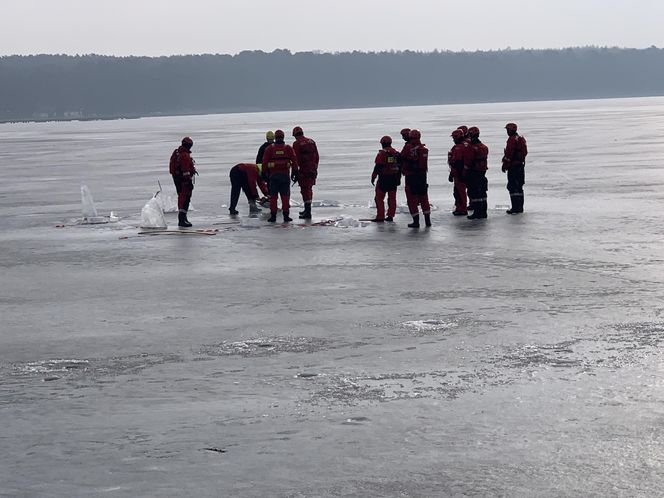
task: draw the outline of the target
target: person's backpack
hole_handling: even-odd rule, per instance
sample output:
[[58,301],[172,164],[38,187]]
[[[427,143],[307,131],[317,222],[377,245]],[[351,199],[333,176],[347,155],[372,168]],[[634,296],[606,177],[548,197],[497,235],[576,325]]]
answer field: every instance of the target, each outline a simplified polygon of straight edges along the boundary
[[526,157],[528,153],[527,144],[525,137],[519,135],[516,138],[515,150],[513,160],[519,162],[524,163]]
[[172,154],[170,158],[169,165],[169,171],[171,175],[177,175],[181,173],[181,163],[179,149],[175,149]]
[[307,139],[300,144],[300,152],[303,156],[307,156],[312,155],[314,154],[316,150],[316,146],[314,141],[310,139]]

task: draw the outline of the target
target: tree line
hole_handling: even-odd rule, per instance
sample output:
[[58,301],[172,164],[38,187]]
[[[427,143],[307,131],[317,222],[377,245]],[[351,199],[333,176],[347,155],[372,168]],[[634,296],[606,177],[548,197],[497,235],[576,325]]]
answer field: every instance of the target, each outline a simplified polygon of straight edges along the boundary
[[512,50],[461,52],[438,51],[430,52],[399,51],[330,53],[275,51],[245,51],[235,55],[214,54],[159,57],[121,57],[90,55],[44,55],[0,57],[0,121],[67,119],[90,119],[210,113],[390,106],[484,102],[573,99],[664,95],[664,48],[630,49],[599,47],[584,47],[552,50]]

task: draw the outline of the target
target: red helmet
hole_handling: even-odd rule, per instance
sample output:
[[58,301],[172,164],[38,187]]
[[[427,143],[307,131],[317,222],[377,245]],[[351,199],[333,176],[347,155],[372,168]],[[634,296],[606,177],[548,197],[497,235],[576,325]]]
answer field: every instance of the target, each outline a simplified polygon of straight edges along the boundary
[[452,130],[451,136],[455,141],[464,137],[465,135],[464,131],[460,128],[453,131]]
[[383,145],[391,145],[392,143],[392,138],[389,136],[384,136],[380,139],[380,143]]
[[279,129],[274,132],[275,138],[275,140],[284,140],[285,135],[283,130],[282,130]]
[[480,133],[480,131],[478,127],[474,126],[468,129],[468,135],[471,137],[475,137],[473,138],[479,137]]
[[506,130],[516,132],[517,130],[517,124],[513,123],[510,122],[505,125],[505,128]]
[[182,139],[182,146],[186,147],[187,148],[191,148],[193,145],[193,140],[189,137],[187,136]]
[[403,140],[408,140],[410,135],[410,131],[412,131],[408,128],[405,128],[400,131],[401,136],[405,139]]
[[465,136],[468,132],[468,127],[464,125],[462,125],[457,128],[457,129],[461,130]]
[[421,138],[421,134],[419,130],[415,129],[411,129],[410,132],[409,137],[412,139],[419,139]]
[[299,126],[297,126],[293,128],[292,135],[295,137],[302,135],[303,135],[303,131],[301,127]]

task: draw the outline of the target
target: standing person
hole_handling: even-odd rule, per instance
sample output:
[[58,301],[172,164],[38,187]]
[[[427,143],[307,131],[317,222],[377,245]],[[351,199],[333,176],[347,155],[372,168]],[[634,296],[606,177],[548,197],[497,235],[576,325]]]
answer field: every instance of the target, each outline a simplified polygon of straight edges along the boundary
[[525,159],[528,153],[526,139],[517,133],[517,125],[514,123],[508,123],[505,127],[508,137],[502,160],[502,172],[507,173],[507,189],[510,194],[511,204],[511,209],[505,211],[509,214],[516,214],[523,213],[524,197],[523,187],[525,183]]
[[293,137],[295,137],[292,147],[297,158],[299,169],[295,179],[299,184],[302,197],[304,204],[304,211],[299,213],[299,218],[304,219],[311,219],[311,208],[313,196],[313,187],[316,183],[317,173],[319,161],[319,153],[315,141],[305,136],[301,127],[297,125],[292,132]]
[[411,129],[409,136],[409,140],[404,147],[400,154],[402,162],[402,172],[405,177],[405,190],[410,213],[413,218],[413,222],[407,226],[413,228],[420,228],[419,218],[420,219],[418,206],[421,205],[427,228],[431,226],[430,211],[430,204],[428,198],[428,186],[427,182],[428,160],[428,150],[425,145],[421,143],[421,133],[415,129]]
[[[398,162],[399,152],[392,147],[392,138],[389,136],[383,136],[380,141],[382,148],[378,153],[375,159],[375,165],[371,177],[371,182],[375,187],[375,200],[377,211],[376,217],[370,221],[377,222],[392,221],[396,213],[396,194],[397,188],[400,183],[401,174]],[[387,217],[385,217],[385,209],[384,200],[386,193],[388,197],[388,206]],[[378,184],[375,185],[376,178],[378,178]]]
[[250,213],[258,213],[260,210],[255,202],[259,199],[257,185],[260,189],[264,196],[268,196],[268,189],[266,184],[260,175],[260,169],[257,164],[245,163],[241,163],[232,167],[229,174],[231,185],[231,192],[229,209],[230,215],[238,215],[236,208],[241,190],[244,191],[249,203]]
[[263,169],[267,171],[269,179],[270,207],[271,215],[267,222],[276,222],[276,218],[278,206],[278,195],[281,199],[284,222],[289,222],[293,220],[289,216],[290,180],[296,181],[298,176],[298,163],[297,158],[291,146],[285,144],[284,139],[285,136],[283,130],[275,130],[275,142],[266,148],[262,160]]
[[169,171],[172,176],[178,196],[178,226],[183,227],[190,227],[193,225],[187,220],[187,215],[193,191],[194,185],[193,181],[194,177],[198,173],[195,167],[195,162],[191,155],[191,149],[193,146],[193,140],[189,137],[184,137],[179,147],[173,151],[169,163]]
[[[468,127],[465,125],[461,125],[456,128],[464,133],[463,134],[463,138],[464,142],[470,144],[470,139],[468,133]],[[474,210],[474,206],[470,202],[466,209],[467,210]],[[467,184],[466,187],[466,193],[468,192],[467,189]],[[468,195],[466,195],[467,200],[468,199]]]
[[400,152],[399,153],[398,161],[400,169],[403,174],[403,162],[404,164],[403,153],[404,151],[406,146],[410,140],[410,128],[403,128],[400,132],[401,137],[404,141],[404,143]]
[[265,135],[266,140],[260,147],[257,154],[256,159],[256,164],[260,166],[262,164],[262,160],[265,149],[274,142],[275,137],[273,131],[267,131]]
[[470,145],[465,139],[463,130],[459,128],[453,131],[451,135],[454,145],[448,153],[448,164],[450,168],[450,172],[449,177],[453,183],[453,193],[455,201],[455,209],[452,214],[455,216],[465,216],[468,214],[467,207],[467,187],[464,176],[464,168],[468,154],[471,152]]
[[471,204],[474,208],[473,214],[466,217],[469,219],[478,219],[487,218],[487,197],[488,183],[486,177],[486,172],[488,168],[488,164],[487,160],[489,151],[487,146],[479,140],[480,129],[474,126],[468,129],[470,141],[470,153],[468,154],[464,168],[464,172]]

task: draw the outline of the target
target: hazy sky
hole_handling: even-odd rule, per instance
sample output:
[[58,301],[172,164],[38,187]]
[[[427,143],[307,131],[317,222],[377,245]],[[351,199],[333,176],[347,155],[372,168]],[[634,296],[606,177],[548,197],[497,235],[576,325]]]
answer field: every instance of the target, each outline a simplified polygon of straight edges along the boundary
[[2,2],[3,25],[0,31],[0,55],[45,53],[131,55],[160,55],[210,53],[234,54],[243,50],[271,50],[281,48],[297,51],[319,50],[329,52],[356,50],[482,50],[506,48],[552,48],[592,45],[642,48],[654,45],[664,48],[664,0],[479,0],[459,1],[437,0],[304,0],[297,2],[266,0],[7,0]]

